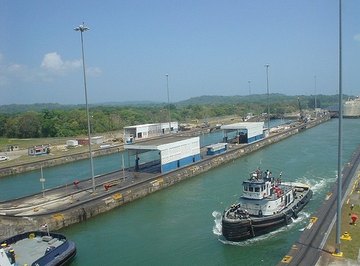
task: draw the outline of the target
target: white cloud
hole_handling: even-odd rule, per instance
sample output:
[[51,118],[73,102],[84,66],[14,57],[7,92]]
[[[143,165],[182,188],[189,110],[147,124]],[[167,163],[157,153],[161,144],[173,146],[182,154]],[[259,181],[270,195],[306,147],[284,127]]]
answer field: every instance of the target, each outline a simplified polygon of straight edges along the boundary
[[[0,86],[18,86],[18,84],[32,84],[51,83],[55,84],[59,82],[62,83],[65,75],[70,79],[71,79],[75,71],[80,71],[82,64],[81,60],[63,60],[57,52],[48,53],[44,55],[40,66],[36,67],[30,67],[26,65],[15,62],[6,62],[6,57],[0,51]],[[90,77],[99,77],[102,73],[101,69],[97,67],[87,67],[87,72]]]
[[24,70],[26,67],[22,65],[18,64],[10,64],[12,65],[8,65],[7,70],[10,72],[14,73],[18,73],[24,71]]
[[91,76],[96,77],[100,76],[102,74],[102,70],[100,68],[96,67],[91,67],[87,68],[86,72]]
[[62,68],[63,62],[60,56],[55,52],[51,53],[49,53],[45,55],[41,64],[41,67],[52,70],[58,70]]
[[60,55],[56,52],[52,52],[44,55],[41,65],[42,68],[51,71],[59,71],[63,72],[78,68],[81,66],[81,61],[79,60],[67,61],[63,61]]
[[[41,65],[41,68],[51,72],[53,74],[57,74],[62,75],[76,69],[82,68],[82,64],[81,60],[71,60],[63,61],[60,55],[56,52],[52,52],[44,55]],[[101,69],[97,67],[87,67],[87,72],[90,76],[97,77],[101,75],[102,73]]]
[[360,42],[360,33],[355,35],[354,36],[354,40]]
[[4,61],[4,64],[0,65],[0,86],[11,86],[20,82],[32,82],[32,78],[34,75],[31,70],[27,66],[15,63],[7,64]]

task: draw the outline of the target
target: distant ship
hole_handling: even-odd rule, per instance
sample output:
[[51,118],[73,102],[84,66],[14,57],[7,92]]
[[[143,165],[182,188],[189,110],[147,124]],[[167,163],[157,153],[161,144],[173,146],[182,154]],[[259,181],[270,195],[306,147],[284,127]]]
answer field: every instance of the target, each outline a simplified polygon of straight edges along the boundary
[[358,97],[354,98],[356,99],[350,99],[345,102],[343,108],[343,117],[346,118],[360,118],[360,98]]
[[0,247],[0,266],[15,266],[19,265],[38,266],[55,266],[64,265],[70,261],[76,254],[76,248],[75,243],[66,239],[66,237],[60,234],[40,231],[33,231],[16,235],[1,242]]
[[222,218],[222,234],[227,240],[236,242],[259,236],[291,223],[293,218],[296,219],[298,214],[310,200],[313,193],[309,186],[299,183],[283,183],[281,180],[281,173],[279,178],[274,178],[269,171],[264,172],[257,170],[250,174],[249,180],[243,181],[243,194],[237,204],[233,204],[231,207],[224,211]]

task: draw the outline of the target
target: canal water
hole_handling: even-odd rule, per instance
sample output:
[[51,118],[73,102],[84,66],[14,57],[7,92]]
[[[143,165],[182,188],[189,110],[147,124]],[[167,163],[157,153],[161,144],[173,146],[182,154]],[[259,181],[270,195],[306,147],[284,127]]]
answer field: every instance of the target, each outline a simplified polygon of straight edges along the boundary
[[[308,223],[308,219],[324,199],[325,195],[336,180],[337,164],[337,148],[338,120],[334,119],[325,123],[227,164],[136,201],[60,231],[77,244],[78,253],[71,265],[276,265],[286,253]],[[305,182],[311,185],[314,191],[313,198],[294,223],[267,235],[240,243],[232,243],[224,240],[221,235],[221,213],[227,207],[238,200],[241,190],[241,183],[249,173],[259,167],[264,170],[269,169],[275,176],[282,172],[283,180]],[[343,120],[343,162],[346,163],[360,143],[360,119]],[[57,177],[70,184],[72,179],[66,180],[69,176],[80,178],[80,168],[74,169],[69,165],[58,168]],[[96,162],[97,172],[99,167],[119,169],[121,159],[118,154],[109,156]],[[6,185],[13,190],[24,190],[29,181],[13,179],[11,185]],[[0,185],[3,189],[8,179],[0,180]],[[88,162],[84,161],[81,167],[88,168]],[[37,188],[40,186],[38,182],[39,175],[37,173]],[[89,174],[84,171],[84,176]]]

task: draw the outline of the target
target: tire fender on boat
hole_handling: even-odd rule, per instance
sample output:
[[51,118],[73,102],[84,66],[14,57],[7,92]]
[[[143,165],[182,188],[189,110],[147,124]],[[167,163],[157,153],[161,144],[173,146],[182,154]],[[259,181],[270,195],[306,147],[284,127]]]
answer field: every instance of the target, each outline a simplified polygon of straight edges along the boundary
[[293,215],[293,216],[296,220],[298,217],[298,216],[294,210],[295,209],[292,209]]
[[290,224],[290,219],[289,221],[290,218],[286,215],[288,214],[284,213],[284,217],[285,223],[286,225]]

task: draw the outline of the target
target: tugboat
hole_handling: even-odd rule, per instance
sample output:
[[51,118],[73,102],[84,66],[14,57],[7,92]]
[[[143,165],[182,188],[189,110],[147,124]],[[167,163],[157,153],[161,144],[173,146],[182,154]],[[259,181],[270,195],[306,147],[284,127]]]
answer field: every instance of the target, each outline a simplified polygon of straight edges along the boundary
[[296,219],[298,214],[310,200],[313,193],[309,186],[301,183],[283,183],[281,180],[281,175],[277,178],[272,177],[271,171],[263,172],[259,169],[250,174],[250,179],[243,181],[243,194],[237,204],[233,204],[231,207],[224,211],[222,218],[222,234],[226,240],[237,242],[241,241],[262,235],[281,227],[292,223],[292,218]]
[[74,242],[67,240],[65,236],[57,233],[52,233],[40,231],[32,231],[25,233],[16,235],[1,242],[0,243],[0,265],[3,266],[29,265],[34,266],[55,266],[64,265],[70,261],[76,254],[76,247]]

